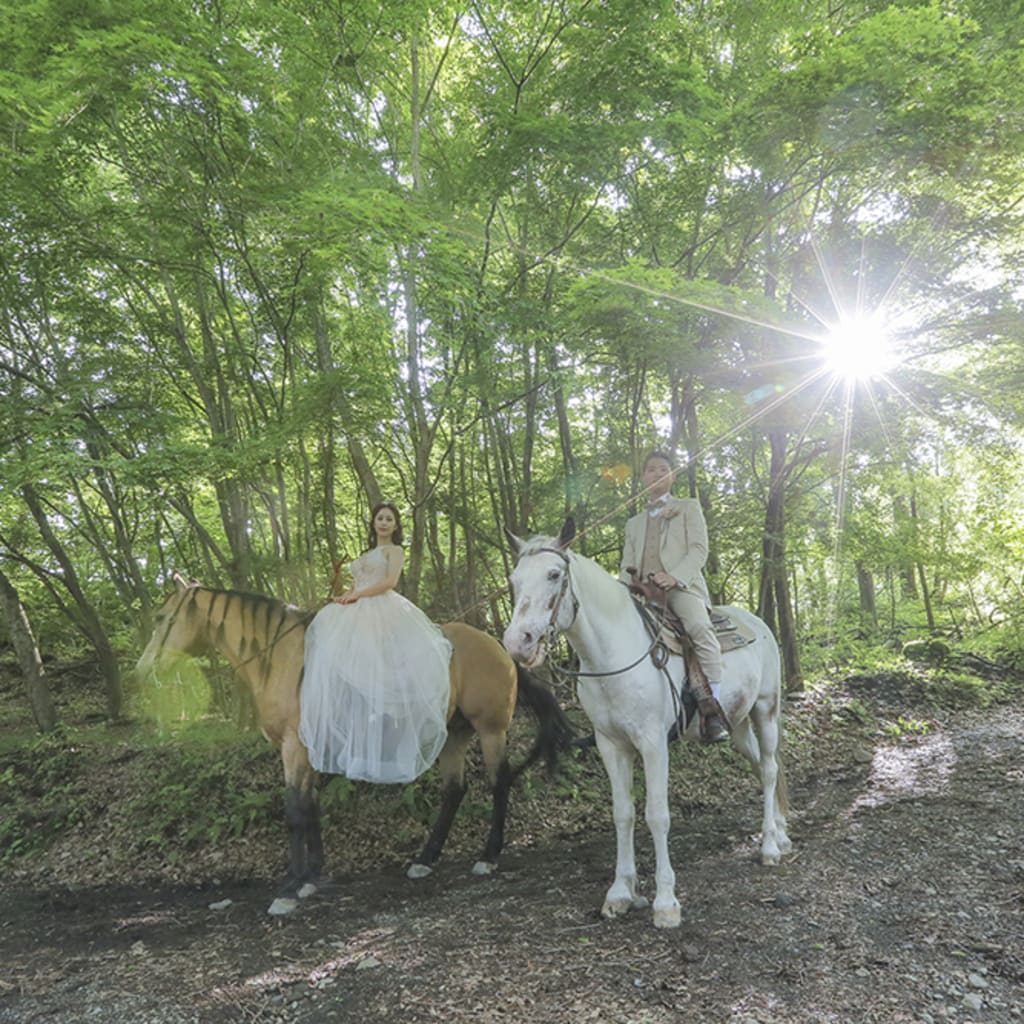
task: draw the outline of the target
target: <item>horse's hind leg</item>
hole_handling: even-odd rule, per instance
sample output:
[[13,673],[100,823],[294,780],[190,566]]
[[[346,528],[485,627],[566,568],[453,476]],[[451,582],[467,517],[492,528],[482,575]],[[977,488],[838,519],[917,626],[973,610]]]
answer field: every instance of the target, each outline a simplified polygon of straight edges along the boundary
[[782,855],[791,852],[792,844],[787,833],[787,824],[784,812],[785,781],[777,758],[780,735],[778,701],[767,709],[756,703],[751,713],[757,736],[754,742],[759,750],[759,759],[754,763],[760,778],[763,795],[763,812],[761,858],[764,865],[778,865]]
[[473,868],[473,873],[479,875],[489,874],[496,870],[498,858],[504,845],[504,830],[511,788],[515,779],[507,758],[507,733],[504,729],[491,732],[481,733],[481,748],[492,791],[492,806],[491,825],[483,853]]
[[763,756],[770,754],[774,775],[771,813],[774,819],[776,840],[780,853],[784,855],[792,851],[792,843],[787,832],[788,792],[785,774],[779,751],[781,739],[781,714],[778,702],[769,712],[759,717],[755,723],[760,737]]
[[439,766],[442,783],[442,798],[440,810],[429,838],[407,872],[408,877],[414,879],[425,877],[431,873],[433,866],[440,857],[456,813],[466,792],[464,766],[467,747],[472,737],[472,729],[460,713],[450,722],[448,738],[439,756]]

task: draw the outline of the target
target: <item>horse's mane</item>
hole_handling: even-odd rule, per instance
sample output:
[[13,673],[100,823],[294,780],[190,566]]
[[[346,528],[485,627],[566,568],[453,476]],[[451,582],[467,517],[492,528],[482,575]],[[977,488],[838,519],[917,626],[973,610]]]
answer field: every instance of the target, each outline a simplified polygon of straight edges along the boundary
[[295,616],[309,623],[319,609],[305,609],[264,593],[212,587],[193,583],[189,588],[193,593],[203,592],[232,601],[238,601],[245,610],[276,612],[289,617]]
[[536,535],[523,541],[519,553],[519,558],[530,556],[538,553],[544,550],[560,550],[558,538],[542,535]]

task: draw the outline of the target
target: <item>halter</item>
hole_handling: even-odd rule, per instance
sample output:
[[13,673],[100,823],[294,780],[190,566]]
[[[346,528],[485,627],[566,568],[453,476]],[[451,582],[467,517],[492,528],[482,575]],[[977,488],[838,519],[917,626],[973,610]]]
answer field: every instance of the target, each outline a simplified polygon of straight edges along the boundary
[[567,593],[571,594],[573,611],[572,619],[566,629],[570,629],[575,622],[579,612],[579,603],[571,584],[571,564],[568,554],[561,548],[542,547],[530,554],[548,553],[553,554],[562,560],[565,569],[559,593],[551,605],[551,615],[541,637],[542,641],[546,644],[550,644],[557,636],[560,631],[557,625],[557,619],[563,601]]
[[[667,663],[667,650],[660,639],[656,628],[652,629],[652,625],[642,605],[635,602],[652,638],[651,644],[637,659],[625,666],[612,671],[596,672],[583,672],[562,669],[553,662],[548,663],[551,671],[564,679],[575,678],[597,678],[614,676],[631,670],[650,656],[655,667],[667,675],[665,671]],[[556,638],[560,631],[557,625],[557,618],[563,600],[567,592],[572,595],[573,607],[573,616],[567,630],[575,623],[579,610],[579,601],[571,584],[571,563],[567,553],[561,548],[542,547],[529,554],[549,553],[556,555],[563,561],[565,568],[561,587],[558,595],[552,603],[552,611],[550,619],[541,636],[541,641],[546,645],[550,645]],[[660,648],[661,654],[655,653]]]

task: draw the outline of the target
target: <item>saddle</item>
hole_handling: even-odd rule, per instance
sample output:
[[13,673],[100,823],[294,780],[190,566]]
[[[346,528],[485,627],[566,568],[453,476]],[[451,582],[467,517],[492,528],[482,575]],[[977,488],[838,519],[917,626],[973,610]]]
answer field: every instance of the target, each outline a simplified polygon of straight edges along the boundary
[[[682,622],[668,604],[668,592],[651,581],[638,579],[635,570],[629,570],[631,575],[630,592],[641,599],[647,607],[655,612],[657,626],[651,621],[649,627],[658,629],[658,639],[667,654],[672,653],[683,657],[685,664],[685,685],[680,695],[681,703],[678,717],[669,735],[670,743],[682,733],[697,711],[701,710],[701,734],[703,742],[709,742],[706,733],[708,715],[719,715],[723,724],[729,729],[728,723],[717,701],[712,695],[709,684],[692,642]],[[743,647],[754,642],[755,637],[747,628],[733,621],[721,608],[712,610],[710,619],[722,653]]]
[[[666,591],[649,580],[638,580],[635,576],[628,586],[631,593],[643,599],[645,603],[656,611],[661,625],[659,638],[671,653],[682,655],[692,652],[692,644],[681,621],[668,604]],[[710,614],[711,623],[721,650],[724,653],[747,646],[755,641],[755,636],[746,626],[733,620],[721,607],[713,607]]]

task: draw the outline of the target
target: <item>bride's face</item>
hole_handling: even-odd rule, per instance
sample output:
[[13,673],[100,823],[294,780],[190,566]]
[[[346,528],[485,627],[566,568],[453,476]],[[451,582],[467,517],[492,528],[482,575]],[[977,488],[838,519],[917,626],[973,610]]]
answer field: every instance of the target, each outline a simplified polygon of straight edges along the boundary
[[374,519],[373,523],[378,539],[386,539],[391,537],[395,530],[397,525],[396,517],[390,508],[384,507],[379,510]]

